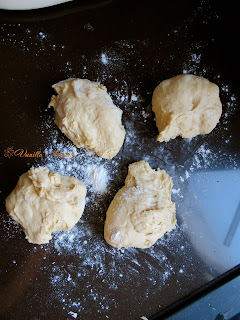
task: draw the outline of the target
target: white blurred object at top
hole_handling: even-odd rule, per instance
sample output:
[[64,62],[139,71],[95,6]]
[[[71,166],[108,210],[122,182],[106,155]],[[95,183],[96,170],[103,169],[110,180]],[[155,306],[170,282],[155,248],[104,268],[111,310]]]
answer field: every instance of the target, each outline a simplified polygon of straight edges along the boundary
[[73,0],[0,0],[0,9],[15,10],[26,10],[35,9],[52,6],[55,5],[66,2],[71,1]]

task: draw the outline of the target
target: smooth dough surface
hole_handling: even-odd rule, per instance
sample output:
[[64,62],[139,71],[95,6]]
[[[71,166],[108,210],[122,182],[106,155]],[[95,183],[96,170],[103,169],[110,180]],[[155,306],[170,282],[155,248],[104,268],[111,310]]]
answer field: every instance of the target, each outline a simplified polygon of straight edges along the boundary
[[157,86],[153,94],[152,103],[152,108],[156,117],[156,122],[159,132],[157,140],[161,142],[176,138],[177,136],[181,136],[184,138],[191,138],[200,134],[208,134],[215,128],[220,118],[222,111],[222,105],[219,96],[219,89],[217,85],[204,78],[188,74],[183,74],[163,81]]
[[83,79],[73,79],[64,80],[52,86],[58,95],[52,97],[49,106],[53,106],[55,110],[55,122],[62,132],[78,147],[84,147],[93,150],[98,155],[104,158],[109,159],[113,158],[119,151],[123,143],[125,136],[125,130],[121,122],[122,112],[119,108],[114,105],[111,98],[108,94],[106,88],[98,83]]
[[175,210],[175,204],[171,200],[171,196],[172,180],[166,172],[160,169],[152,170],[148,163],[142,160],[138,162],[134,163],[129,166],[128,174],[125,181],[125,186],[118,191],[108,209],[104,229],[104,237],[107,243],[114,247],[120,248],[123,247],[127,248],[129,247],[146,248],[152,245],[167,232],[175,228],[176,221]]
[[62,175],[54,172],[50,172],[48,168],[44,167],[40,167],[36,168],[32,167],[29,171],[21,175],[15,188],[6,199],[6,209],[12,218],[21,225],[29,242],[39,244],[48,243],[51,238],[52,231],[65,230],[71,229],[78,221],[82,216],[85,204],[86,189],[85,185],[76,178]]

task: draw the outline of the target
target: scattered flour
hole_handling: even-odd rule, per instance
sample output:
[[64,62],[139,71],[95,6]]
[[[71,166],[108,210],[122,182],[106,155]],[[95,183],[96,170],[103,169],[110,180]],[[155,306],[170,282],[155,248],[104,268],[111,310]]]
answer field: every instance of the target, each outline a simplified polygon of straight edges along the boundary
[[[117,168],[119,163],[115,160],[106,160],[99,157],[92,152],[85,149],[77,149],[70,141],[64,142],[57,142],[59,135],[57,130],[52,133],[48,146],[45,147],[44,152],[47,156],[43,156],[40,162],[37,158],[36,162],[49,168],[49,170],[58,172],[65,175],[69,175],[77,177],[80,180],[84,182],[92,197],[93,195],[106,193],[108,190],[108,186],[112,176],[117,173]],[[71,154],[75,156],[72,157],[61,157],[55,156],[56,152],[59,154],[67,155]],[[49,128],[50,124],[46,124],[46,128],[42,128],[43,132]],[[114,163],[115,169],[111,169]]]
[[[39,35],[41,39],[45,39],[46,38],[46,34],[42,33],[44,32],[39,32]],[[29,29],[28,28],[28,30],[29,30]]]
[[[142,297],[143,303],[150,299],[151,295],[160,291],[163,286],[167,287],[172,277],[179,275],[193,279],[195,262],[188,254],[187,250],[189,246],[182,234],[182,230],[180,226],[160,240],[152,247],[143,251],[131,248],[127,250],[117,250],[106,245],[102,236],[103,226],[106,208],[102,208],[101,199],[110,192],[112,197],[116,191],[111,189],[112,184],[123,172],[122,161],[127,159],[127,166],[130,161],[127,156],[131,155],[131,161],[137,161],[139,156],[148,161],[154,158],[162,169],[165,164],[168,173],[175,178],[177,172],[171,150],[161,144],[155,144],[153,150],[148,149],[149,141],[142,138],[142,128],[138,128],[137,124],[146,122],[151,117],[151,111],[144,105],[141,93],[131,87],[128,81],[118,78],[114,72],[122,69],[126,59],[111,49],[99,52],[95,57],[96,65],[92,65],[83,54],[81,58],[85,63],[80,76],[88,77],[89,70],[96,69],[99,64],[95,80],[103,84],[109,80],[115,83],[115,90],[109,92],[115,103],[131,115],[131,119],[124,123],[127,130],[123,154],[111,160],[105,160],[84,149],[77,149],[59,133],[52,119],[48,120],[41,129],[42,134],[49,132],[49,138],[44,151],[50,154],[58,150],[63,153],[73,153],[74,157],[69,158],[65,157],[60,158],[51,156],[36,160],[36,165],[46,165],[50,170],[69,175],[75,176],[85,183],[88,189],[87,200],[89,206],[93,203],[100,213],[91,218],[91,209],[87,216],[85,213],[79,223],[71,230],[67,232],[56,232],[49,246],[33,247],[33,252],[39,250],[54,251],[61,261],[71,261],[67,263],[54,262],[46,267],[52,272],[49,281],[52,288],[52,299],[62,303],[62,307],[70,317],[82,319],[82,310],[86,313],[89,303],[98,308],[99,318],[111,318],[114,310],[118,307],[118,301],[111,296],[118,290],[126,295],[130,293],[124,290],[124,283],[134,283],[135,288],[145,288]],[[51,37],[42,30],[35,31],[18,24],[11,24],[12,33],[1,35],[0,38],[3,42],[12,44],[27,52],[34,51],[37,57],[49,47],[53,50],[65,50],[65,45],[50,43]],[[221,157],[230,159],[233,166],[237,166],[235,158],[226,154],[214,152],[207,143],[203,143],[196,151],[187,167],[178,176],[182,186],[195,170],[212,168]],[[182,73],[191,73],[206,76],[210,69],[204,65],[201,45],[197,44],[190,48],[188,56],[182,65]],[[226,83],[219,89],[227,100],[227,108],[221,119],[224,126],[221,130],[228,131],[228,125],[232,115],[236,111],[237,103],[235,95],[231,94],[231,89]],[[11,219],[0,220],[9,239],[19,237],[21,230]],[[70,76],[74,76],[72,62],[68,56],[59,71]],[[135,43],[124,41],[115,44],[134,55]],[[183,198],[181,189],[177,183],[172,190],[173,197]],[[94,31],[93,27],[89,24],[84,25],[84,29]],[[21,32],[24,40],[20,41],[15,32]],[[190,150],[195,140],[190,138],[188,142]],[[184,263],[187,258],[189,263],[188,270]],[[231,135],[224,142],[231,143]],[[172,34],[179,35],[179,30],[174,30]],[[3,24],[0,31],[4,31],[7,26]],[[221,77],[217,74],[216,79],[221,82]],[[146,316],[142,316],[141,320],[147,320]],[[18,265],[12,259],[11,264]]]
[[[124,290],[124,283],[129,282],[133,282],[136,287],[142,287],[144,281],[146,288],[149,284],[158,290],[159,286],[164,285],[173,274],[175,274],[174,259],[169,260],[161,248],[167,247],[168,254],[174,255],[179,253],[175,246],[169,246],[169,241],[181,237],[179,227],[166,237],[158,242],[155,246],[141,252],[141,257],[139,250],[132,248],[124,251],[118,250],[107,245],[104,241],[99,238],[93,230],[93,226],[89,225],[86,220],[81,223],[77,225],[71,230],[67,232],[56,232],[52,241],[52,246],[59,256],[72,256],[77,263],[65,265],[57,265],[53,264],[51,274],[50,283],[54,289],[53,298],[61,301],[64,309],[69,310],[80,316],[81,311],[85,310],[90,303],[99,305],[99,311],[105,314],[115,305],[115,301],[111,296],[111,292],[120,291]],[[81,288],[81,296],[76,300],[72,300],[67,294],[70,290],[77,293],[80,282],[84,282],[85,286]],[[145,271],[145,275],[144,279],[138,278],[143,267]],[[102,283],[96,289],[95,282]],[[146,300],[148,297],[148,291],[146,291]]]
[[172,194],[176,195],[181,198],[183,198],[183,194],[182,196],[181,191],[179,187],[178,189],[172,188]]
[[102,63],[105,65],[109,64],[108,63],[108,58],[106,54],[104,53],[102,53],[101,58]]
[[138,101],[138,98],[133,92],[131,96],[131,101],[135,102]]
[[189,173],[186,169],[185,174],[186,179],[187,179],[191,176],[190,175]]
[[70,311],[67,313],[70,315],[75,319],[77,318],[78,314],[74,312]]
[[184,182],[184,179],[181,175],[179,178],[181,182]]
[[[207,168],[211,167],[211,166],[215,160],[217,160],[219,156],[213,152],[211,150],[208,146],[206,142],[199,147],[194,155],[193,161],[192,164],[189,169],[192,173],[195,169],[199,169],[203,168],[207,169]],[[187,172],[186,177],[188,176],[189,178],[189,173],[186,171]]]
[[108,173],[104,166],[89,165],[87,166],[86,166],[84,170],[86,177],[85,181],[88,179],[94,190],[99,193],[105,193],[107,189],[108,181]]

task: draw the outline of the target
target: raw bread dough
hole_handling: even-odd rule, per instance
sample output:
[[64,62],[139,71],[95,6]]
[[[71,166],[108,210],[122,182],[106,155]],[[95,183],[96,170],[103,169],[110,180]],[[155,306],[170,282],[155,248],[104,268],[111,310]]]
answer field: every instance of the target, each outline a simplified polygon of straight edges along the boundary
[[220,118],[222,111],[222,105],[219,96],[219,89],[217,85],[204,78],[188,74],[183,74],[163,81],[157,86],[153,94],[152,103],[152,108],[156,116],[156,122],[159,132],[158,141],[168,141],[175,138],[180,135],[184,138],[191,138],[197,135],[210,133],[216,126]]
[[62,175],[57,173],[51,172],[45,167],[40,167],[36,168],[32,167],[29,171],[21,175],[15,188],[11,193],[6,200],[6,209],[12,218],[21,225],[29,242],[39,244],[48,243],[52,237],[50,232],[60,230],[70,230],[78,221],[83,213],[85,203],[86,189],[85,185],[76,178]]
[[78,147],[85,147],[93,150],[100,156],[107,159],[113,158],[119,151],[123,143],[125,136],[125,130],[121,123],[122,111],[114,105],[111,98],[107,93],[106,88],[98,83],[87,80],[73,78],[59,82],[53,86],[58,95],[52,97],[49,106],[53,106],[56,112],[55,118],[55,122],[63,133]]
[[155,243],[159,238],[163,236],[165,232],[170,231],[175,228],[176,221],[175,210],[175,204],[171,200],[171,196],[172,180],[164,170],[157,169],[157,171],[152,169],[147,162],[142,161],[130,164],[128,174],[125,181],[125,186],[118,191],[110,205],[107,212],[104,230],[104,236],[106,241],[111,245],[118,248],[124,247],[126,248],[130,247],[145,248],[149,247]]

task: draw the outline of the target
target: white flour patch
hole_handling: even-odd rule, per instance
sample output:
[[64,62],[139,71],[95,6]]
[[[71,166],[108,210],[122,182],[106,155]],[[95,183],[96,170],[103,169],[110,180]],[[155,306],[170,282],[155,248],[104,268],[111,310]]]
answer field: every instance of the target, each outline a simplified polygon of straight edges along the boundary
[[0,220],[2,225],[4,229],[5,234],[6,232],[7,239],[16,238],[14,237],[19,237],[22,233],[22,229],[19,224],[14,221],[9,215],[5,217],[4,216],[3,214],[0,214]]
[[108,63],[108,58],[106,54],[104,53],[102,53],[101,58],[101,62],[105,65],[109,64]]
[[70,315],[75,319],[77,318],[78,314],[74,312],[70,311],[67,313]]
[[85,181],[88,180],[94,190],[98,193],[105,193],[107,189],[108,181],[108,172],[106,168],[102,165],[99,166],[95,165],[87,165],[84,170],[85,176]]
[[127,104],[126,107],[127,107],[129,103],[128,86],[126,80],[125,82],[124,80],[122,85],[117,87],[117,89],[113,92],[110,93],[111,97],[115,100],[113,101],[117,103],[115,104]]
[[[168,234],[167,238],[163,238],[154,246],[146,250],[141,250],[141,257],[139,254],[139,249],[130,248],[127,250],[118,250],[107,245],[94,231],[94,227],[84,218],[71,230],[67,232],[56,232],[51,243],[52,246],[59,256],[73,256],[79,263],[72,265],[62,265],[53,266],[50,282],[54,290],[54,297],[63,302],[63,309],[78,315],[79,317],[82,310],[86,310],[89,301],[98,305],[99,311],[106,313],[115,305],[115,301],[111,297],[111,291],[122,290],[122,285],[126,282],[133,281],[136,287],[142,287],[142,281],[139,276],[143,268],[145,271],[145,277],[144,281],[157,288],[161,285],[164,285],[174,273],[174,266],[160,249],[167,246],[170,251],[169,242],[180,235],[178,226],[174,231]],[[84,279],[86,291],[82,288],[83,293],[75,303],[67,296],[67,292],[71,291],[78,290],[78,283]],[[101,290],[101,285],[97,291],[94,285],[96,281],[101,282],[103,287],[107,286],[107,295],[100,294]],[[89,277],[91,269],[93,271],[94,279]],[[172,254],[176,254],[176,249],[173,248]],[[146,299],[148,298],[148,294],[146,290]],[[158,265],[157,269],[154,265]]]
[[[201,60],[201,53],[191,53],[190,52],[189,57],[186,62],[185,62],[183,66],[183,70],[182,73],[185,74],[196,74],[199,69],[199,67]],[[204,71],[202,68],[201,72],[204,73]],[[200,75],[199,73],[198,75]]]
[[[193,162],[189,169],[192,173],[195,169],[198,169],[205,168],[205,169],[209,168],[218,157],[218,155],[211,151],[207,144],[202,144],[197,150],[195,154],[194,155]],[[187,170],[186,172],[188,173],[185,175],[189,177],[189,174]]]
[[[92,230],[92,227],[83,221],[68,232],[56,232],[52,241],[52,245],[57,251],[59,255],[64,254],[78,256],[79,265],[74,267],[78,277],[83,276],[87,276],[89,268],[96,271],[96,278],[102,278],[103,281],[109,281],[109,286],[113,288],[117,288],[118,277],[126,279],[130,276],[131,272],[138,273],[137,269],[143,264],[138,259],[139,249],[130,248],[123,252],[107,245],[104,240],[97,239]],[[168,269],[165,274],[162,275],[163,280],[170,276],[171,266],[165,255],[160,253],[160,256],[155,256],[154,251],[154,247],[151,248],[147,249],[144,254],[146,259],[144,263],[148,264],[147,260],[156,259],[160,262],[164,263]],[[59,267],[54,267],[53,274],[56,273],[51,280],[52,284],[57,283],[60,279],[64,279],[66,286],[69,280],[74,284],[74,275],[70,275],[68,271],[64,270],[60,272]],[[154,273],[158,273],[158,269],[153,272],[151,265],[148,266],[152,272],[147,274],[150,278],[154,277]],[[125,263],[129,264],[130,273],[124,273],[124,265]],[[161,245],[165,244],[167,240],[161,239]],[[109,265],[106,261],[106,257],[110,258]],[[173,233],[177,234],[178,230],[174,230]]]
[[131,97],[131,101],[134,102],[138,101],[138,96],[135,95],[137,94],[132,93]]
[[[47,37],[46,34],[42,33],[44,32],[39,32],[39,35],[41,39],[45,39]],[[28,30],[28,34],[29,32],[31,30]]]
[[185,179],[188,179],[190,176],[189,172],[186,170],[185,173]]
[[[48,156],[43,156],[41,160],[41,165],[48,167],[49,170],[57,172],[64,175],[74,176],[84,183],[91,194],[87,193],[88,200],[98,194],[103,194],[107,192],[109,183],[118,170],[119,162],[113,159],[111,160],[106,160],[99,157],[96,154],[85,149],[78,149],[70,142],[57,142],[59,135],[57,130],[51,134],[51,137],[49,143],[45,148],[43,154]],[[60,157],[59,155],[75,155],[71,157]],[[41,130],[44,132],[50,126],[46,124],[46,129]],[[114,169],[111,168],[114,164]]]
[[201,62],[201,54],[195,54],[195,53],[191,55],[191,58],[192,62],[199,63]]
[[172,188],[172,193],[173,195],[177,195],[179,198],[183,198],[183,194],[182,196],[180,188],[174,189],[176,188]]
[[181,182],[184,182],[185,181],[183,177],[181,175],[179,178]]

